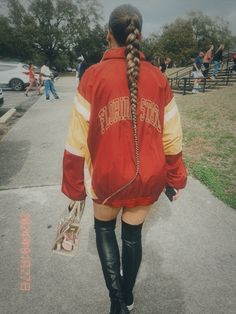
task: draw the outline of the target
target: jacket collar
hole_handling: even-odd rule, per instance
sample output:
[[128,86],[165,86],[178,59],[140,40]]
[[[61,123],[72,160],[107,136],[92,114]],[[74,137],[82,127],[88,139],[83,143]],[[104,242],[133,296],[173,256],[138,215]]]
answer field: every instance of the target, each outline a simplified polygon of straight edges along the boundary
[[[103,56],[102,61],[110,59],[125,59],[125,47],[120,47],[118,48],[112,48],[108,50],[106,50]],[[145,60],[145,56],[144,56],[143,52],[140,52],[140,54],[141,60]]]

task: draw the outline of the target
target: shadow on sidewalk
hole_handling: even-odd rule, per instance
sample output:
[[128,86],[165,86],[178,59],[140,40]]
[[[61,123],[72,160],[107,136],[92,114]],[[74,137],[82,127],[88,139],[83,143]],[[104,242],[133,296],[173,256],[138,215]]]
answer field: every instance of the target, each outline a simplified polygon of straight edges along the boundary
[[23,167],[28,155],[30,151],[31,144],[30,141],[25,140],[21,141],[10,141],[6,140],[8,141],[2,141],[0,147],[0,161],[1,167],[0,186],[2,186],[7,185],[10,181],[10,179],[16,175],[22,168]]

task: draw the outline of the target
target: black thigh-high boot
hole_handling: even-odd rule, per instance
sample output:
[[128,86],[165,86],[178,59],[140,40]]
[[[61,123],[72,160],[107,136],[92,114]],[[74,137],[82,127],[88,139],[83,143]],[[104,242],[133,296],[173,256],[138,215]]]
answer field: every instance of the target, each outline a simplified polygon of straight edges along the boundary
[[111,301],[111,305],[110,314],[128,314],[129,312],[124,302],[122,291],[121,283],[120,268],[120,258],[119,249],[116,238],[115,231],[116,219],[109,221],[101,221],[95,218],[96,243],[99,256],[105,280],[107,288],[108,288]]
[[142,250],[141,233],[143,224],[135,225],[131,225],[122,221],[122,259],[123,277],[123,281],[122,285],[125,302],[129,310],[133,310],[133,293],[132,293],[136,280],[136,279],[141,262],[142,258]]

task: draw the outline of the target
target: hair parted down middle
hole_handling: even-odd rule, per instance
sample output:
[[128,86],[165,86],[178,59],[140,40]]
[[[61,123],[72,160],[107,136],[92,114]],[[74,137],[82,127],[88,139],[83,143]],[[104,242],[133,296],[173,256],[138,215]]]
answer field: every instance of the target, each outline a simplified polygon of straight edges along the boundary
[[134,135],[134,139],[136,155],[136,175],[139,171],[139,149],[137,133],[137,103],[138,87],[138,83],[140,68],[140,41],[142,25],[142,16],[140,12],[134,7],[130,5],[122,5],[118,7],[111,13],[109,21],[109,27],[115,39],[120,46],[125,46],[125,53],[127,65],[127,73],[128,85],[130,93],[130,102],[132,119]]

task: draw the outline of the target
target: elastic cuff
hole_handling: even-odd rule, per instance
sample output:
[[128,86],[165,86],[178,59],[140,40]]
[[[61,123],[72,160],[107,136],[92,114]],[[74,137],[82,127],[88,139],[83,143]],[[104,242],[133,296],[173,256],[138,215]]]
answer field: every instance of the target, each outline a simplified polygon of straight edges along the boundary
[[132,241],[136,240],[141,239],[141,234],[143,223],[142,223],[138,225],[131,225],[127,223],[122,220],[122,228],[121,237],[124,241],[124,239],[131,241]]
[[94,217],[94,228],[97,229],[95,228],[100,228],[115,229],[116,225],[116,218],[112,220],[108,221],[106,221],[98,220],[98,219]]
[[138,225],[132,225],[125,222],[121,219],[122,224],[128,231],[128,228],[131,232],[133,230],[137,230],[141,228],[142,228],[143,224],[144,223],[142,223]]

